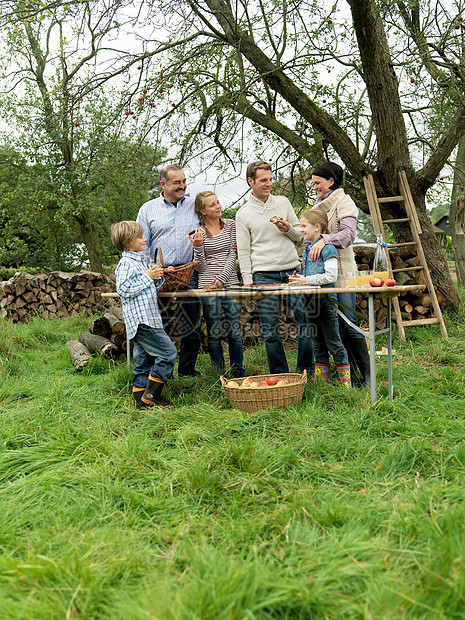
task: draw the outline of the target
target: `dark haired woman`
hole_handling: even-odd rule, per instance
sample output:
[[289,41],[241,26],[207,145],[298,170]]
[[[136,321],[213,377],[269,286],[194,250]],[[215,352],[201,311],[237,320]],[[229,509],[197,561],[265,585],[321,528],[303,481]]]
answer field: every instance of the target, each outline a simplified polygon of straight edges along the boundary
[[[310,260],[316,260],[325,244],[330,244],[336,246],[338,253],[338,278],[336,282],[336,287],[345,288],[344,272],[357,270],[352,245],[355,239],[358,209],[353,201],[340,186],[343,179],[343,169],[338,164],[331,162],[325,162],[315,168],[312,172],[312,183],[317,196],[315,207],[325,212],[328,218],[328,234],[323,234],[320,240],[311,247],[309,255]],[[349,356],[352,378],[357,377],[357,368],[361,375],[363,384],[370,384],[370,359],[364,335],[359,333],[340,317],[339,326],[341,337]],[[338,293],[337,298],[342,305],[339,309],[351,322],[357,324],[355,309],[355,293]]]
[[[235,220],[221,218],[221,206],[216,195],[211,190],[197,193],[195,200],[195,209],[199,217],[200,225],[190,237],[194,247],[194,259],[199,261],[196,269],[199,275],[199,288],[221,288],[227,285],[238,285],[239,281],[235,270],[236,252],[234,248],[236,244]],[[208,349],[212,364],[221,369],[225,368],[221,338],[223,327],[228,339],[231,373],[233,377],[244,376],[243,361],[243,350],[240,329],[240,318],[241,304],[227,297],[206,297],[201,299],[208,337]]]

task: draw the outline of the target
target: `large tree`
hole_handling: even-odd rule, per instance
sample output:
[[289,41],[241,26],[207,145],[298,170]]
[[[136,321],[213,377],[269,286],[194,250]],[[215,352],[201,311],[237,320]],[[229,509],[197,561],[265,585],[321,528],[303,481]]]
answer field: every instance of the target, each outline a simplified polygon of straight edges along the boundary
[[28,216],[35,217],[34,228],[52,218],[54,226],[44,228],[44,234],[52,234],[58,228],[69,232],[86,247],[91,269],[101,271],[105,244],[101,239],[109,235],[109,222],[118,217],[126,219],[135,216],[135,206],[146,200],[152,182],[153,168],[161,159],[156,139],[149,142],[148,134],[154,110],[143,94],[144,72],[141,64],[146,54],[144,42],[133,39],[130,52],[123,35],[138,25],[138,17],[125,17],[125,9],[134,9],[134,4],[119,0],[107,3],[102,1],[46,4],[27,0],[3,2],[3,45],[1,78],[3,87],[0,109],[3,120],[7,125],[3,140],[4,153],[9,147],[21,158],[23,185],[15,184],[15,190],[22,217],[12,219],[18,223]]
[[[438,1],[382,2],[378,0],[350,0],[329,4],[299,0],[281,1],[180,0],[166,4],[153,1],[154,15],[162,19],[165,40],[171,44],[170,55],[161,57],[152,85],[166,116],[172,106],[172,135],[176,135],[182,156],[208,157],[208,150],[217,149],[216,166],[222,160],[229,169],[238,165],[249,141],[254,139],[255,153],[273,135],[273,156],[278,170],[292,164],[298,171],[292,178],[305,180],[304,172],[327,156],[343,160],[353,181],[363,188],[363,176],[373,173],[380,194],[399,195],[398,172],[405,169],[423,231],[422,242],[434,283],[452,305],[459,301],[443,255],[426,212],[426,196],[465,131],[463,36],[459,2],[447,9]],[[394,236],[399,243],[409,237],[405,224],[393,225]],[[387,216],[402,217],[402,203],[391,206]],[[441,120],[433,125],[429,120],[432,114]]]

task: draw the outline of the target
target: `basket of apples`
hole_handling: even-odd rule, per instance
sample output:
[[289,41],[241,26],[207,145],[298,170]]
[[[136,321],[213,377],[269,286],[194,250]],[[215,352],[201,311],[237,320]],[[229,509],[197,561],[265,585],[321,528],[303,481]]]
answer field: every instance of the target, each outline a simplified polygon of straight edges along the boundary
[[307,378],[307,371],[301,373],[287,373],[272,375],[256,375],[228,380],[221,375],[222,387],[232,406],[246,412],[250,413],[269,408],[284,407],[301,402]]

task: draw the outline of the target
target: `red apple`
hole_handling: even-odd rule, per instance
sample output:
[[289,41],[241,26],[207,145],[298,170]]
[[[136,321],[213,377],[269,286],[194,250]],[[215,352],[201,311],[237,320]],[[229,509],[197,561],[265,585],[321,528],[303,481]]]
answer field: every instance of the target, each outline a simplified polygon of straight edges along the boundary
[[268,387],[268,385],[267,380],[265,380],[261,382],[258,386],[259,387]]
[[396,284],[396,280],[392,278],[390,278],[385,281],[386,286],[395,286]]
[[384,282],[383,278],[376,277],[372,277],[369,282],[370,286],[375,287],[379,287],[383,286]]
[[267,384],[271,386],[276,385],[278,382],[278,378],[276,377],[269,377],[267,380]]

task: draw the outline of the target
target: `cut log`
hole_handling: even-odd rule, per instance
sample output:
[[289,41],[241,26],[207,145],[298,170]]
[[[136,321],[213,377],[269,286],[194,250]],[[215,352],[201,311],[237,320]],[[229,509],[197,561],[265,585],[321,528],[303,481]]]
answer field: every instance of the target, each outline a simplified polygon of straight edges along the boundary
[[76,340],[70,340],[66,344],[70,357],[72,363],[74,367],[77,371],[81,371],[88,363],[91,358],[91,354],[88,348],[80,342]]
[[108,320],[112,333],[118,335],[123,335],[125,332],[125,326],[124,321],[121,321],[118,317],[113,314],[109,312],[105,312],[104,317]]
[[90,325],[90,333],[94,335],[98,335],[109,339],[112,333],[110,325],[108,319],[105,317],[97,317]]
[[121,321],[123,321],[124,323],[124,319],[123,312],[121,307],[116,305],[112,305],[109,309],[110,314],[111,313]]
[[422,306],[428,307],[429,308],[432,304],[432,299],[430,295],[422,293],[419,300],[419,304]]
[[91,334],[90,332],[85,332],[80,334],[79,341],[90,349],[99,353],[107,357],[113,357],[118,355],[118,347],[109,340],[101,336]]
[[399,304],[402,310],[407,313],[411,313],[413,311],[413,307],[407,300],[401,299],[399,300]]
[[376,318],[376,322],[384,328],[386,326],[387,312],[387,308],[383,307],[382,306],[378,312],[377,311]]
[[125,334],[112,334],[110,337],[111,342],[113,342],[116,346],[121,347],[122,344],[125,340]]

